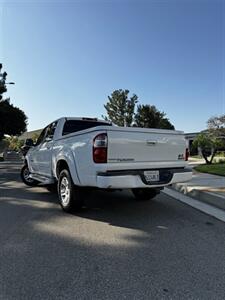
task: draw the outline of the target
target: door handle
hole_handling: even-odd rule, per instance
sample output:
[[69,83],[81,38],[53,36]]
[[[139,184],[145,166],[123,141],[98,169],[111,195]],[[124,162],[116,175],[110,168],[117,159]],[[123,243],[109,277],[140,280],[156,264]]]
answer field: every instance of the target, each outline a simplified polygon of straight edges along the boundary
[[148,140],[146,141],[147,145],[153,146],[157,144],[157,141],[155,140]]

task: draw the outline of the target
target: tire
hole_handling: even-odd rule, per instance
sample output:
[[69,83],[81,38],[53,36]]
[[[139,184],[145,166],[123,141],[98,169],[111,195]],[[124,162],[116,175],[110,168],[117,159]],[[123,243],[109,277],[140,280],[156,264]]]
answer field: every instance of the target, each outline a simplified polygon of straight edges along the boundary
[[144,189],[138,188],[136,189],[132,189],[132,191],[134,195],[136,200],[139,201],[148,201],[152,199],[158,194],[160,193],[160,191],[156,189],[152,188],[146,188]]
[[58,195],[60,204],[63,210],[69,213],[79,210],[83,205],[84,202],[83,199],[81,191],[78,187],[74,186],[71,176],[68,170],[66,169],[65,169],[60,172],[58,183]]
[[20,175],[22,180],[25,184],[29,186],[33,186],[33,187],[38,185],[39,182],[31,178],[29,178],[30,172],[28,166],[29,165],[24,165],[21,170]]

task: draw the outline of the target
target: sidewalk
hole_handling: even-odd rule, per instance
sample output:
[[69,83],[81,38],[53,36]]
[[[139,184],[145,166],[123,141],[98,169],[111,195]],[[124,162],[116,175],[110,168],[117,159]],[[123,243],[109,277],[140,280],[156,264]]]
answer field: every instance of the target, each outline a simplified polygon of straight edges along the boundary
[[[172,188],[186,195],[201,201],[212,205],[218,208],[225,210],[225,177],[208,174],[204,173],[200,173],[193,170],[193,177],[191,181],[183,183],[178,183],[173,185]],[[192,168],[199,163],[190,162],[189,165]]]

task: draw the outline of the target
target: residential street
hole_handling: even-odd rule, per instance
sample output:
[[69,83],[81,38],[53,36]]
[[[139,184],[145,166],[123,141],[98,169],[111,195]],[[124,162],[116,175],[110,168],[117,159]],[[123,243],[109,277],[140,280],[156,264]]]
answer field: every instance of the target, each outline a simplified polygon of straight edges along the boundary
[[84,209],[77,214],[67,214],[63,212],[57,202],[57,196],[40,187],[31,188],[26,186],[20,181],[19,172],[19,165],[0,163],[0,300],[14,299],[19,300],[36,299],[156,299],[225,299],[225,224],[178,201],[162,193],[154,201],[137,203],[130,192],[95,192],[90,196]]

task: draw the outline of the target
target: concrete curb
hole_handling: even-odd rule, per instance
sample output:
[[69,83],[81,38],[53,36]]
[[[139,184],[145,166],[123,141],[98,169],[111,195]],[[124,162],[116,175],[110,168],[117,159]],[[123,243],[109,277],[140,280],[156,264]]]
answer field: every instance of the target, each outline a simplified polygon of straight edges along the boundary
[[188,186],[184,184],[183,185],[179,183],[180,184],[173,184],[171,188],[185,195],[200,201],[211,205],[220,209],[221,209],[225,210],[225,194],[224,192],[224,196],[214,192],[206,191],[205,190],[197,189],[193,186]]

